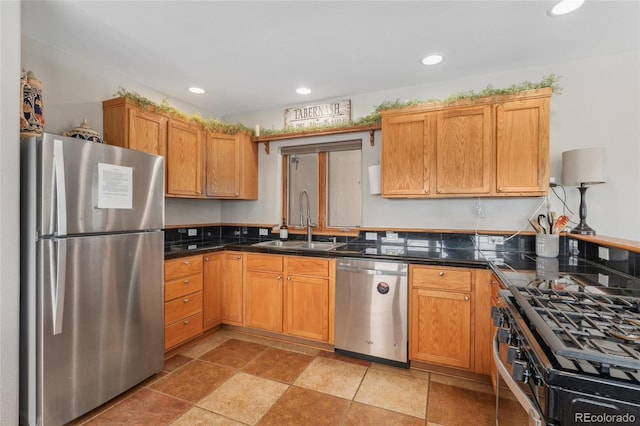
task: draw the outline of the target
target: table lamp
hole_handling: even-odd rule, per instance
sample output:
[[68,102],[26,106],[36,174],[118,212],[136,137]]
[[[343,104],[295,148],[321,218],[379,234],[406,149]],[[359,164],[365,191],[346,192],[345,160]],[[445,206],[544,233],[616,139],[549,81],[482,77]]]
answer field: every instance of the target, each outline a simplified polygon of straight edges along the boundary
[[585,199],[585,193],[589,186],[595,184],[605,183],[607,178],[606,155],[605,148],[598,147],[596,148],[585,148],[566,151],[562,153],[562,185],[577,185],[580,192],[580,202],[579,211],[580,223],[571,230],[571,233],[587,235],[595,235],[595,230],[588,226],[586,222],[587,210]]

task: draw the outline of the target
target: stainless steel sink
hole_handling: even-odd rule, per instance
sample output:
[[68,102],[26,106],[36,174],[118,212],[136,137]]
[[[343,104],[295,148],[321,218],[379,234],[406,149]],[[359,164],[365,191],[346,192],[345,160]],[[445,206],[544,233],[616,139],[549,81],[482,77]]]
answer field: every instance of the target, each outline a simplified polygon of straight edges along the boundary
[[268,241],[252,244],[252,246],[273,248],[285,250],[289,249],[294,250],[305,250],[328,251],[344,245],[345,243],[324,242],[316,241],[309,242],[305,241],[286,241],[274,240],[272,241]]
[[334,249],[341,246],[345,245],[344,243],[324,242],[315,241],[311,242],[303,242],[302,246],[295,247],[299,249],[317,250],[326,251]]

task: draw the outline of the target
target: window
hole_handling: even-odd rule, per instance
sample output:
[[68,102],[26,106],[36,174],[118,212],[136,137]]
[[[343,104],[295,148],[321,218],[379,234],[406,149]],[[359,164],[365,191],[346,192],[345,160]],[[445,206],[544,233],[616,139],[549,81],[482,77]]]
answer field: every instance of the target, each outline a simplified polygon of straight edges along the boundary
[[304,228],[307,220],[307,210],[314,227],[313,232],[332,234],[349,231],[360,226],[362,214],[361,151],[361,139],[328,143],[285,147],[281,148],[284,163],[283,172],[283,195],[285,215],[291,231]]

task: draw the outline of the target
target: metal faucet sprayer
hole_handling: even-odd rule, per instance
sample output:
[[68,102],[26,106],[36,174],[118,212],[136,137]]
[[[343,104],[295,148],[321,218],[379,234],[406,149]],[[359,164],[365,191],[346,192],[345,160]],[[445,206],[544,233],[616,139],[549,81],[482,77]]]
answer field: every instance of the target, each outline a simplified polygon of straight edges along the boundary
[[300,225],[303,226],[303,207],[302,200],[303,196],[306,196],[307,217],[306,221],[307,235],[307,240],[310,244],[312,241],[312,228],[313,224],[311,223],[310,212],[310,204],[308,192],[304,189],[302,189],[299,194],[299,207],[300,221]]

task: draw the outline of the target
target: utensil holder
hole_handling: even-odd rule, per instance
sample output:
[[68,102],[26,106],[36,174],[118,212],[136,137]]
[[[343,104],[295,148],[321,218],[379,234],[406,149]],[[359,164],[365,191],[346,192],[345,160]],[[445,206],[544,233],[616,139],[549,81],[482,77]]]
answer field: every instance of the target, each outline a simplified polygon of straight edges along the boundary
[[559,234],[536,234],[536,255],[541,257],[545,257],[552,258],[557,257],[559,253]]

